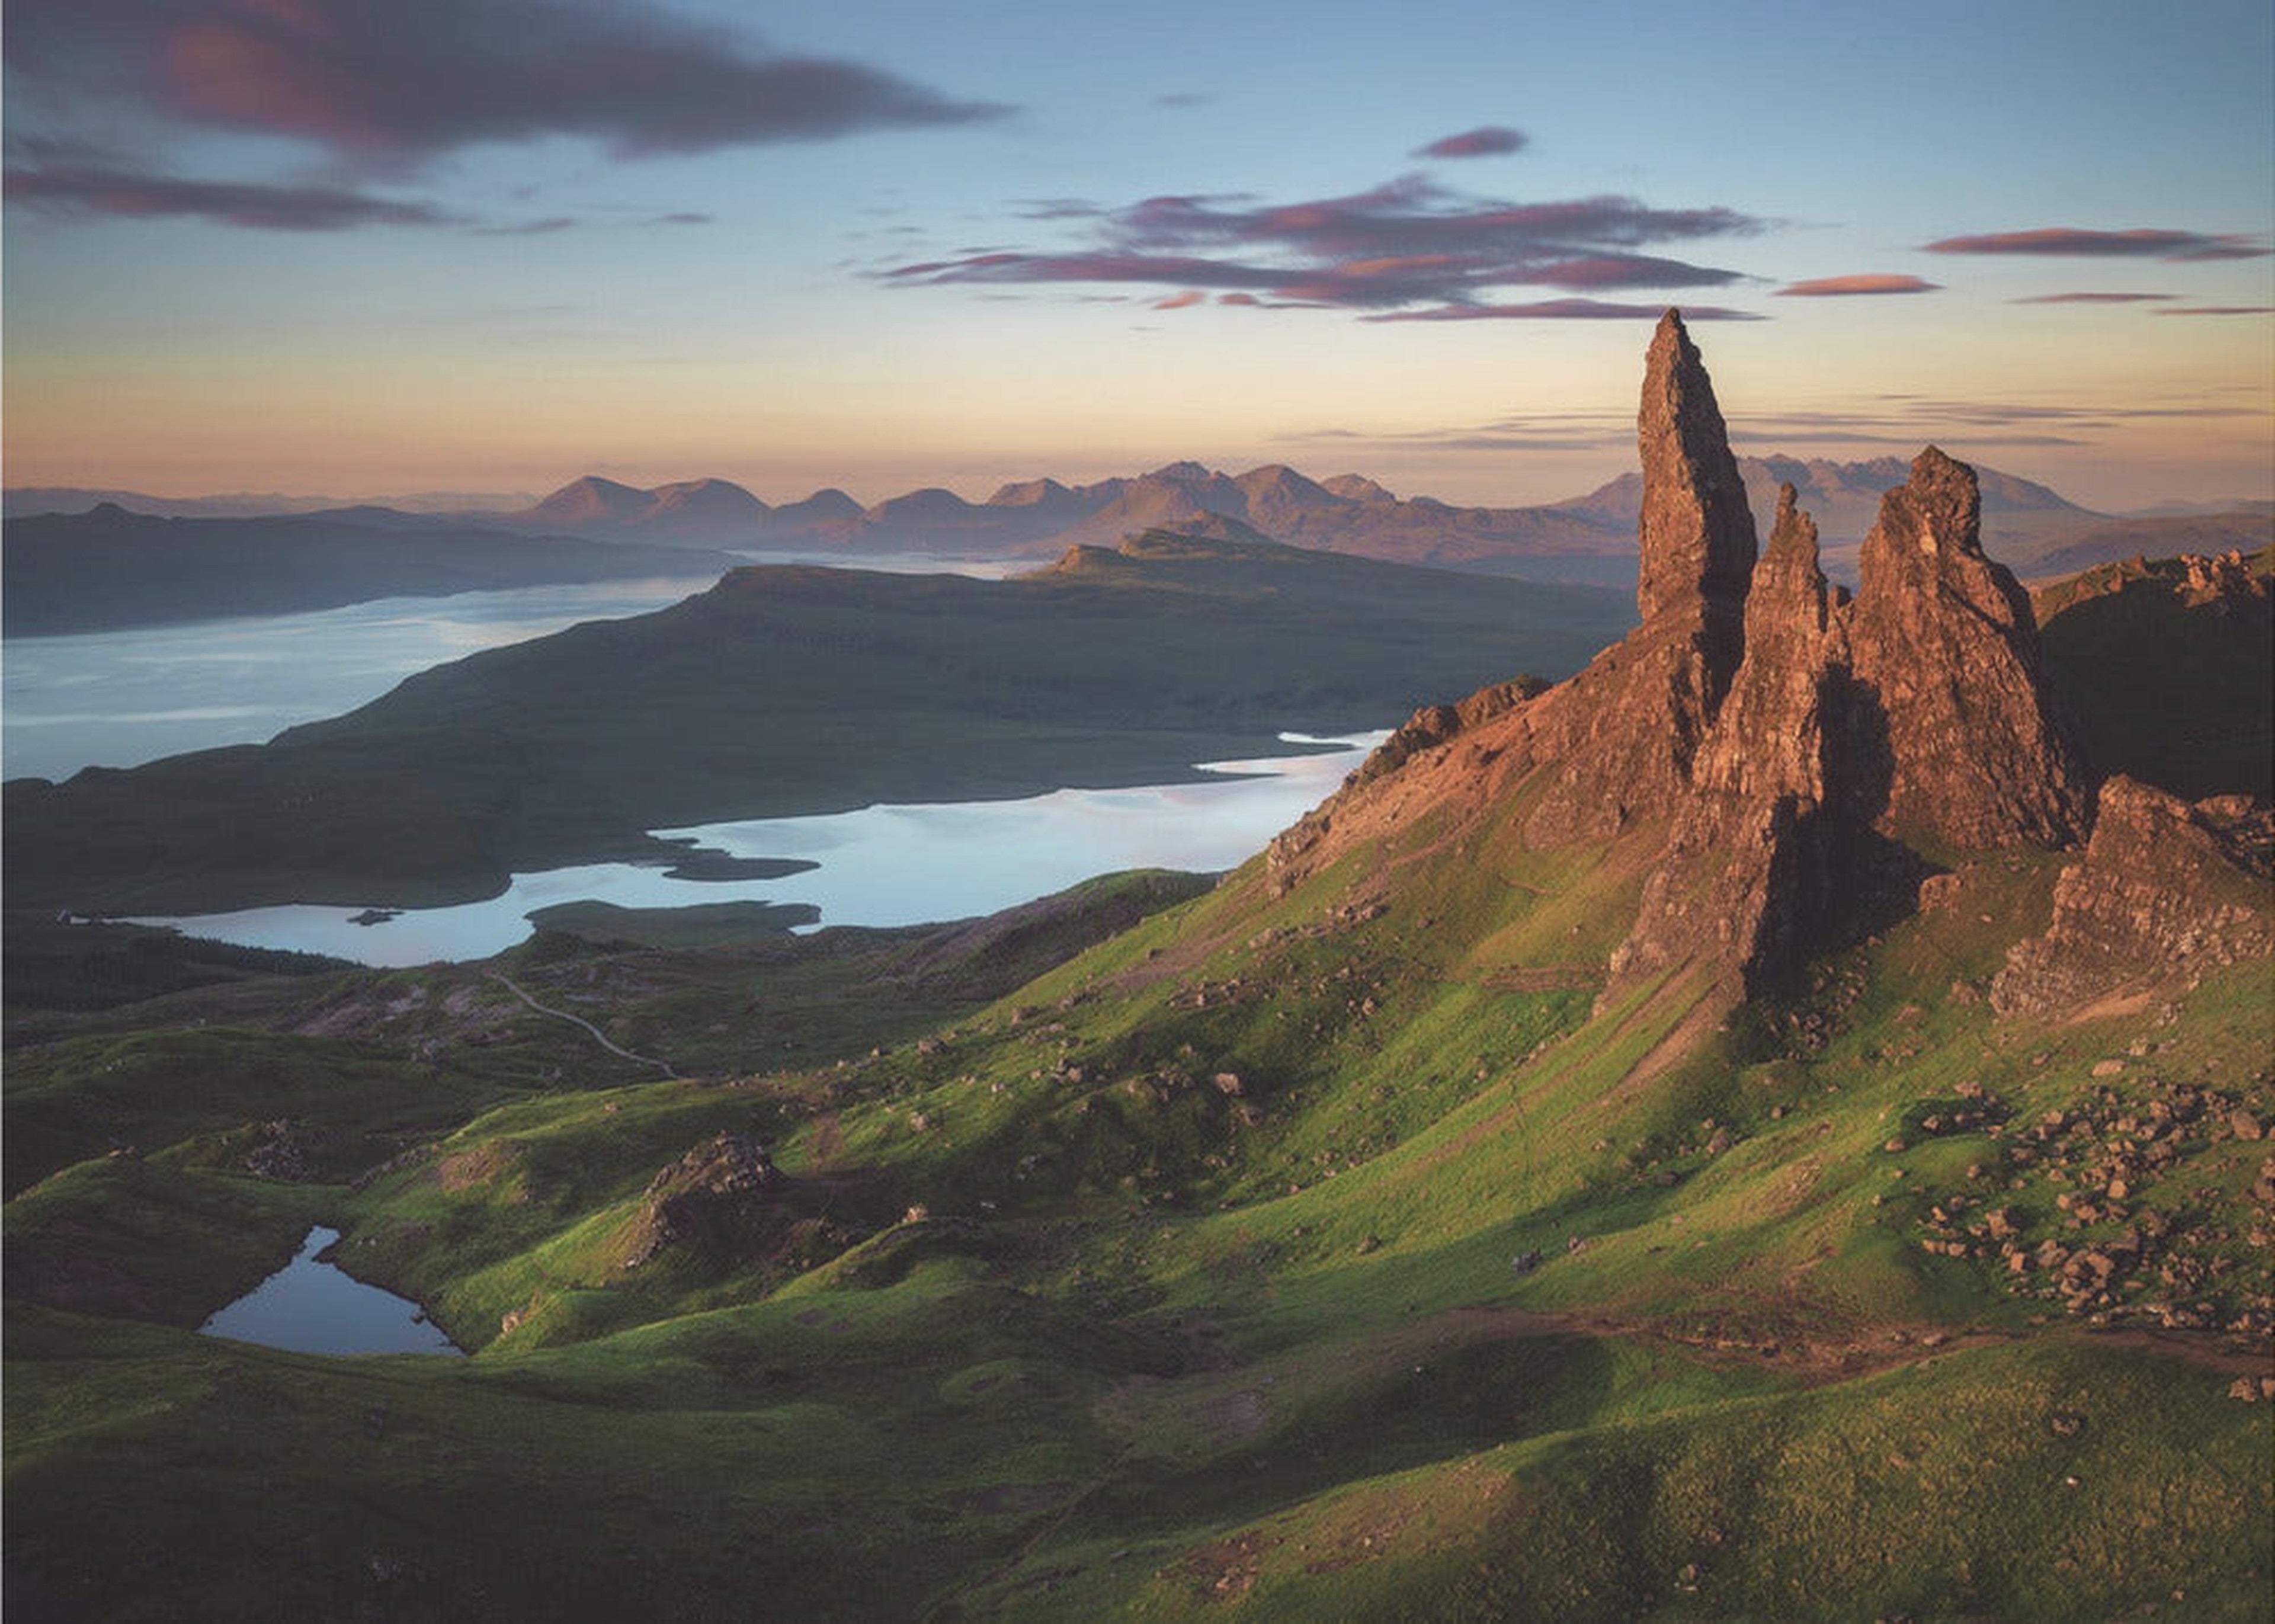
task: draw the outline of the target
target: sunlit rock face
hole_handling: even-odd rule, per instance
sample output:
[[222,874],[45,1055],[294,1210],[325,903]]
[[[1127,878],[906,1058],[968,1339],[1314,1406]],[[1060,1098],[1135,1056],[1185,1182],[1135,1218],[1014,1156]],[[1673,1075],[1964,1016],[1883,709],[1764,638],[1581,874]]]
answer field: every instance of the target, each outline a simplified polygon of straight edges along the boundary
[[1851,640],[1856,676],[1877,705],[1888,774],[1883,806],[1864,808],[1885,830],[1965,849],[1985,849],[2020,841],[2059,848],[2082,837],[2091,822],[2092,788],[2052,710],[2029,598],[2006,569],[1985,557],[1979,540],[1979,494],[1974,470],[1930,446],[1915,459],[1908,484],[1888,492],[1861,555],[1862,584],[1853,609]]

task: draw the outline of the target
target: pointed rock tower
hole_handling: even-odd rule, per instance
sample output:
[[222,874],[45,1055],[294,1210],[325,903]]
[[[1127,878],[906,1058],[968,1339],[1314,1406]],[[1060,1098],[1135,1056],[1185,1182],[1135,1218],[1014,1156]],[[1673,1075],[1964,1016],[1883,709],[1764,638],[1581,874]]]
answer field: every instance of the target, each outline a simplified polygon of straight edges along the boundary
[[1638,540],[1640,626],[1570,680],[1538,694],[1492,691],[1418,717],[1339,795],[1273,845],[1272,865],[1282,888],[1292,888],[1351,844],[1426,818],[1461,849],[1515,838],[1530,850],[1590,845],[1646,872],[1634,925],[1606,964],[1606,1002],[1664,984],[1694,998],[1731,1001],[1760,991],[1810,954],[1849,940],[1915,907],[1919,882],[1946,854],[2029,843],[2058,848],[2079,840],[2090,822],[2091,787],[2052,712],[2027,596],[1981,549],[1976,473],[1931,447],[1884,500],[1853,602],[1825,580],[1814,524],[1785,487],[1768,550],[1762,555],[1711,382],[1677,313],[1667,313],[1651,344],[1638,419],[1644,492]]
[[1855,810],[1892,835],[1970,850],[2021,841],[2058,848],[2082,839],[2091,822],[2092,789],[2054,712],[2041,662],[2037,627],[2027,595],[2006,569],[1984,556],[1979,538],[1979,495],[1975,471],[1930,445],[1913,461],[1908,483],[1885,494],[1877,523],[1863,544],[1852,638],[1856,676],[1878,714],[1858,718],[1861,729],[1884,734],[1885,785],[1863,783],[1866,803]]
[[1848,677],[1844,606],[1821,574],[1816,528],[1788,484],[1782,487],[1770,546],[1754,575],[1744,613],[1743,658],[1712,730],[1697,754],[1689,793],[1682,799],[1667,851],[1646,883],[1636,925],[1608,965],[1606,1002],[1657,974],[1702,960],[1712,965],[1728,996],[1742,996],[1803,950],[1839,884],[1847,849],[1827,811],[1837,779]]
[[1644,485],[1639,525],[1638,608],[1644,623],[1676,617],[1697,622],[1701,632],[1709,691],[1718,704],[1742,653],[1742,618],[1757,552],[1755,521],[1710,379],[1676,310],[1663,315],[1648,351],[1638,412],[1638,439]]
[[1528,832],[1542,844],[1616,833],[1636,820],[1666,813],[1689,781],[1694,754],[1708,734],[1744,653],[1746,596],[1758,551],[1754,523],[1709,376],[1677,311],[1668,310],[1659,325],[1648,354],[1637,418],[1644,491],[1638,529],[1638,604],[1643,624],[1554,694],[1537,714],[1539,752],[1561,760],[1561,776],[1531,820]]

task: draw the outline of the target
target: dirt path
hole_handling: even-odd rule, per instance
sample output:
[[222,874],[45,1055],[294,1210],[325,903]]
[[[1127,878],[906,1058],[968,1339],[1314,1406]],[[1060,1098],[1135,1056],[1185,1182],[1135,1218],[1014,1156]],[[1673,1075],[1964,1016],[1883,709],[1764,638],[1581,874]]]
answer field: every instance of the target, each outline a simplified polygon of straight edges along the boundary
[[633,1063],[657,1068],[668,1078],[676,1078],[678,1075],[669,1061],[632,1053],[619,1046],[590,1022],[576,1015],[541,1004],[530,993],[503,973],[492,971],[489,978],[507,988],[532,1009],[540,1014],[571,1023],[585,1031],[594,1041],[609,1053]]

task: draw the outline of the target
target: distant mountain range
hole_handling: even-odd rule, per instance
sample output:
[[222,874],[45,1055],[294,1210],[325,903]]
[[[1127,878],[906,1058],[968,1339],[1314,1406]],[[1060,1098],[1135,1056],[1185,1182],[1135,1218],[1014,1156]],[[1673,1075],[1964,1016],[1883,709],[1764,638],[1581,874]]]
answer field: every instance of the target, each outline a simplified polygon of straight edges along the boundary
[[[713,548],[754,554],[1048,560],[1072,545],[1107,545],[1146,530],[1202,532],[1228,521],[1275,541],[1339,554],[1544,581],[1624,586],[1633,582],[1641,476],[1630,472],[1563,502],[1517,507],[1455,506],[1424,495],[1402,499],[1356,472],[1319,481],[1281,464],[1233,475],[1183,460],[1144,473],[1072,486],[1047,478],[1006,485],[979,503],[937,487],[911,491],[865,507],[835,487],[775,507],[728,480],[701,479],[644,488],[588,474],[525,506],[439,512],[370,503],[296,515],[178,519],[213,528],[170,533],[165,569],[305,579],[323,573],[357,575],[339,561],[389,554],[388,593],[446,593],[510,582],[465,575],[500,568],[525,579],[569,580],[647,572],[634,562],[593,555],[544,556],[527,548],[538,537],[627,548]],[[2275,520],[2269,503],[2121,517],[2092,512],[2038,482],[1980,468],[1986,550],[2022,574],[2038,577],[2140,554],[2262,547]],[[1882,492],[1904,482],[1907,465],[1893,457],[1855,463],[1774,456],[1738,460],[1761,534],[1767,535],[1779,484],[1790,481],[1820,527],[1828,573],[1851,579],[1856,542],[1871,525]],[[110,548],[134,517],[132,499],[72,517],[16,517],[42,504],[57,512],[104,494],[47,487],[7,492],[11,632],[147,621],[147,613],[95,604],[64,612],[19,608],[17,594],[35,578],[19,555],[34,535],[64,590],[72,586],[73,549]],[[225,605],[195,613],[262,613],[277,594],[272,579],[193,593],[185,584],[140,593],[165,601],[162,618],[186,618],[180,607],[203,598]],[[76,571],[84,593],[117,597],[128,575],[157,566],[104,552],[102,572]],[[352,584],[308,587],[279,608],[311,608],[379,593]],[[414,534],[456,537],[450,548],[417,549],[402,539]],[[187,562],[181,543],[197,542],[203,563]]]

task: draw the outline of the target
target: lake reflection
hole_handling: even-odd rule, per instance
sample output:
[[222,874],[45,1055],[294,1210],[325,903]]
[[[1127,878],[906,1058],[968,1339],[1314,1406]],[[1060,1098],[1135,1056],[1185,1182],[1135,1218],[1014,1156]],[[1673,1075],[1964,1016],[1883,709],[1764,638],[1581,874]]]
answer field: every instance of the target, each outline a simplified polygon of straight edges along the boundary
[[202,1333],[299,1352],[340,1355],[403,1353],[455,1355],[461,1353],[436,1326],[424,1319],[418,1303],[353,1279],[330,1263],[317,1261],[317,1254],[341,1238],[337,1231],[319,1226],[311,1229],[299,1252],[286,1267],[265,1280],[254,1290],[215,1313],[199,1328]]
[[1335,740],[1283,733],[1288,744],[1341,745],[1324,753],[1204,764],[1215,781],[1107,790],[1064,789],[1021,800],[876,806],[845,813],[728,823],[658,832],[741,857],[806,858],[819,866],[783,879],[710,882],[669,879],[661,870],[615,864],[518,875],[501,898],[457,907],[408,910],[381,924],[354,925],[355,909],[300,905],[147,921],[234,943],[317,952],[389,968],[488,956],[516,945],[529,935],[528,912],[553,903],[592,898],[633,909],[744,900],[813,904],[823,925],[897,925],[986,915],[1116,869],[1162,867],[1208,872],[1235,867],[1329,794],[1385,734]]

